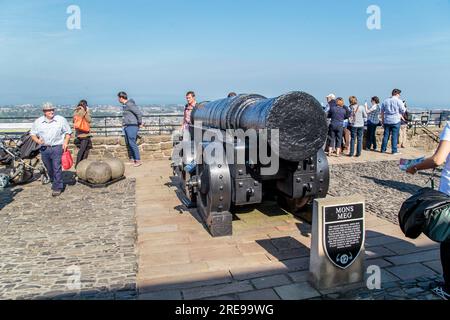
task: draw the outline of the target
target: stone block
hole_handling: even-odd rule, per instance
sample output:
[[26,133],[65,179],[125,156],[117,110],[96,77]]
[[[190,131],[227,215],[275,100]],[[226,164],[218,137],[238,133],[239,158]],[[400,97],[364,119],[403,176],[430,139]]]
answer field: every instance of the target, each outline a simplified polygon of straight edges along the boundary
[[146,144],[142,146],[143,151],[145,152],[149,152],[160,151],[161,149],[161,148],[160,144]]
[[249,291],[254,290],[249,281],[242,281],[240,282],[236,282],[228,284],[217,285],[183,290],[183,295],[186,300],[195,300],[210,297],[224,295]]
[[169,150],[173,149],[173,145],[172,142],[164,142],[162,143],[161,144],[161,150]]
[[239,293],[238,296],[240,300],[264,301],[273,300],[280,300],[279,296],[276,293],[273,289],[265,289],[261,290],[257,290],[243,293]]
[[161,136],[157,136],[151,135],[150,136],[146,136],[144,137],[144,141],[147,143],[155,143],[159,144],[161,141]]
[[170,135],[162,135],[161,137],[160,135],[161,142],[171,142],[172,144],[172,136]]
[[181,293],[181,291],[175,290],[171,291],[164,291],[152,292],[144,294],[139,295],[138,300],[182,300]]
[[308,282],[302,282],[304,283],[299,283],[288,285],[278,287],[274,288],[276,292],[281,298],[283,300],[299,300],[310,299],[315,297],[319,297],[322,295],[318,291],[311,286]]
[[421,252],[404,255],[398,256],[386,257],[385,259],[395,265],[401,265],[414,263],[427,262],[439,259],[440,257],[440,250],[436,249],[432,250]]
[[[350,257],[349,248],[345,249],[337,249],[338,245],[335,246],[335,255],[339,253],[336,257],[338,260],[334,260],[325,249],[326,237],[324,230],[326,230],[325,211],[325,207],[336,207],[333,211],[329,211],[330,219],[329,223],[330,228],[337,225],[344,226],[344,230],[351,223],[359,223],[360,219],[357,215],[358,220],[349,220],[343,216],[339,219],[338,209],[347,208],[352,208],[352,215],[346,215],[351,218],[356,215],[362,203],[362,219],[365,220],[364,206],[364,199],[360,196],[351,196],[347,197],[319,199],[314,201],[313,216],[313,223],[311,237],[310,277],[309,282],[316,288],[320,290],[326,289],[354,283],[361,283],[364,279],[364,264],[365,254],[364,243],[361,244],[361,248],[358,256],[353,256],[352,259],[340,260],[338,255]],[[347,236],[343,239],[344,234],[341,231],[332,237],[339,239],[334,241],[337,243],[346,243],[355,240],[355,236],[361,238],[365,231],[360,229],[357,235],[352,226],[351,231],[356,235],[350,234],[349,239]],[[358,254],[356,252],[351,255]],[[347,262],[347,266],[343,265]]]
[[397,277],[402,280],[406,280],[415,279],[421,277],[429,277],[438,275],[434,271],[427,267],[419,263],[415,263],[411,264],[404,265],[391,267],[385,269]]
[[291,282],[285,275],[281,274],[279,275],[270,276],[266,277],[258,278],[251,280],[256,289],[262,289],[280,286],[286,285],[291,283]]

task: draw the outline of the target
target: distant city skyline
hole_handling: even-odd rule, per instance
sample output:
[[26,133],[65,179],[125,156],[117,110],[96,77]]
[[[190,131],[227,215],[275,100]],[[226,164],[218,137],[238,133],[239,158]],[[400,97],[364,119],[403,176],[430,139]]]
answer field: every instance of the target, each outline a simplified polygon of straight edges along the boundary
[[[392,89],[397,87],[403,90],[403,97],[413,107],[450,108],[450,18],[450,0],[415,1],[397,0],[299,1],[249,0],[187,1],[173,0],[169,2],[134,0],[119,2],[49,0],[31,1],[0,0],[0,94],[0,105],[13,104],[40,104],[46,100],[58,104],[74,104],[83,97],[93,104],[118,104],[115,93],[124,89],[139,104],[183,104],[185,91],[195,90],[199,101],[220,99],[232,91],[240,93],[257,93],[270,97],[296,90],[306,91],[322,102],[327,94],[333,93],[346,99],[351,95],[356,95],[362,104],[376,94],[382,99],[389,96]],[[80,8],[81,29],[69,30],[66,23],[72,15],[66,11],[71,4]],[[370,30],[366,24],[371,15],[367,10],[372,4],[380,8],[380,30]]]

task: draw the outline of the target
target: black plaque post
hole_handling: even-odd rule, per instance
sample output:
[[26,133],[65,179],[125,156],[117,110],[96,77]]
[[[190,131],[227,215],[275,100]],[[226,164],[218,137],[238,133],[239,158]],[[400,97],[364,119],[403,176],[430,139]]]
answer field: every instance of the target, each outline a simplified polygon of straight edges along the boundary
[[319,199],[314,202],[310,268],[310,281],[317,289],[326,289],[357,282],[363,281],[364,277],[364,252],[365,230],[365,206],[364,199],[359,196],[353,196],[351,197]]

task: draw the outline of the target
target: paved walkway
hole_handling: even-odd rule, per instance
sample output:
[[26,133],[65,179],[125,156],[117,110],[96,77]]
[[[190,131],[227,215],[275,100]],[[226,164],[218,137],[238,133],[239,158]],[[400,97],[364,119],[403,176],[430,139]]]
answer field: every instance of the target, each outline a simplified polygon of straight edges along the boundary
[[[138,237],[137,242],[139,270],[137,280],[139,299],[317,299],[330,298],[375,299],[435,299],[428,289],[438,279],[441,272],[437,245],[423,236],[415,241],[406,239],[397,225],[367,213],[367,238],[366,245],[367,265],[376,265],[382,268],[383,290],[369,291],[360,285],[319,292],[310,286],[307,282],[309,264],[310,226],[280,208],[274,203],[266,203],[254,210],[238,213],[233,223],[233,236],[212,239],[195,210],[188,210],[182,206],[177,194],[177,189],[171,183],[169,161],[152,161],[139,168],[127,168],[127,176],[136,178],[136,213]],[[401,157],[364,151],[362,158],[331,158],[330,163],[373,161],[387,161]],[[420,151],[408,149],[403,155],[408,158],[424,155]]]
[[130,179],[124,180],[105,189],[94,189],[75,183],[72,172],[65,172],[66,191],[59,198],[52,198],[50,185],[42,186],[39,180],[26,185],[0,190],[0,299],[136,299],[136,276],[137,268],[135,248],[136,231],[135,224],[135,181]]

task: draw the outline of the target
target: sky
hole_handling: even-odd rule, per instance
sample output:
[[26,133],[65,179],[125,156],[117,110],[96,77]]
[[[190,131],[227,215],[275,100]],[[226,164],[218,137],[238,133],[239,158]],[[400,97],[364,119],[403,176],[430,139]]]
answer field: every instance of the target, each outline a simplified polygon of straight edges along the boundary
[[[361,102],[375,95],[386,99],[394,87],[400,89],[411,107],[450,107],[450,0],[315,0],[211,0],[171,1],[135,0],[122,1],[92,0],[0,0],[0,105],[51,102],[61,104],[74,104],[84,97],[91,104],[115,104],[117,91],[125,90],[140,104],[183,103],[185,92],[195,90],[199,101],[223,98],[231,91],[242,93],[256,93],[271,97],[298,90],[309,92],[322,103],[330,92],[347,99],[351,95],[357,96]],[[367,7],[377,4],[381,13],[381,30],[369,30]],[[80,7],[80,29],[71,30],[67,28],[67,21],[71,16],[67,9],[71,4]]]

